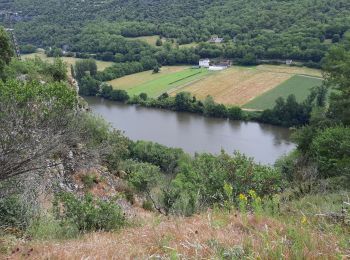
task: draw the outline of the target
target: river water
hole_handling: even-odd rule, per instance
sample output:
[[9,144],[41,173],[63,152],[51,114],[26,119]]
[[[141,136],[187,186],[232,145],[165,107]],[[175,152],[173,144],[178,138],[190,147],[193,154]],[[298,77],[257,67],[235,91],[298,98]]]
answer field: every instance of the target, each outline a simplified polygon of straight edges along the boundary
[[100,115],[106,120],[112,124],[112,126],[125,132],[125,135],[134,140],[143,140],[156,142],[171,147],[178,147],[189,153],[193,154],[196,152],[207,152],[217,154],[223,149],[228,153],[232,153],[237,150],[255,159],[255,161],[265,164],[272,164],[281,156],[293,150],[295,146],[290,140],[291,131],[285,128],[253,122],[233,121],[215,118],[208,118],[200,115],[149,108],[137,106],[127,105],[94,97],[87,97],[86,100],[94,113]]

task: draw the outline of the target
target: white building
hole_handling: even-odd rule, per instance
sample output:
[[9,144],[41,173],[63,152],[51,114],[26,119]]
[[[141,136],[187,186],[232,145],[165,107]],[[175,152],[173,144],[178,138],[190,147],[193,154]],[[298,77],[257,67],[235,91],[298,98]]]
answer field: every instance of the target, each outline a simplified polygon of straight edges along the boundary
[[227,69],[227,66],[213,65],[215,66],[209,66],[209,70],[212,71],[218,71]]
[[220,43],[224,42],[224,38],[220,38],[216,36],[213,37],[207,42],[212,43]]
[[202,59],[200,60],[199,61],[199,67],[209,68],[210,64],[210,60],[208,59]]

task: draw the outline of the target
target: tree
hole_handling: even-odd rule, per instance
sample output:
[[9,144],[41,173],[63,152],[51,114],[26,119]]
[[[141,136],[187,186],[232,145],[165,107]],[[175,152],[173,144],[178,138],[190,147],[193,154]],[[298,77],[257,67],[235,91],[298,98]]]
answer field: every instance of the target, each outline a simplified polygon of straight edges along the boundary
[[36,82],[24,83],[9,80],[5,83],[0,81],[0,167],[0,181],[32,171],[38,172],[54,165],[54,160],[50,161],[50,157],[63,150],[73,131],[71,125],[74,112],[77,103],[75,91],[71,89],[63,83],[53,83],[44,85]]
[[111,93],[112,95],[113,88],[112,86],[105,83],[104,82],[101,86],[101,96],[107,99],[111,98]]
[[115,101],[126,102],[130,98],[128,94],[128,93],[124,90],[115,89],[111,91],[110,98]]
[[156,46],[162,46],[163,44],[162,40],[159,38],[158,38],[156,42]]
[[323,68],[324,69],[325,85],[330,88],[336,89],[337,90],[330,95],[330,100],[328,116],[334,120],[345,124],[350,126],[350,34],[346,34],[343,44],[332,48],[325,58]]
[[149,96],[145,93],[141,93],[139,96],[142,100],[146,101],[148,97]]
[[332,177],[342,175],[346,175],[350,178],[350,128],[339,126],[337,127],[327,128],[315,137],[312,143],[310,150],[311,154],[318,166],[321,177]]
[[80,81],[84,76],[89,75],[92,77],[94,77],[97,73],[97,65],[95,60],[91,59],[86,59],[88,60],[84,60],[78,61],[76,62],[74,72],[75,70],[75,76],[78,81]]
[[6,32],[3,27],[0,26],[0,78],[4,77],[3,76],[3,71],[6,65],[9,64],[10,61],[14,54],[13,50],[11,46],[10,40]]
[[154,67],[153,72],[154,73],[159,73],[160,71],[160,67],[158,65]]
[[177,94],[176,93],[175,101],[175,105],[177,110],[180,111],[190,111],[191,109],[192,101],[192,97],[190,93],[186,92],[181,92]]
[[85,96],[97,96],[95,95],[99,92],[100,86],[100,82],[96,80],[92,77],[89,75],[87,75],[82,78],[79,83],[79,94]]

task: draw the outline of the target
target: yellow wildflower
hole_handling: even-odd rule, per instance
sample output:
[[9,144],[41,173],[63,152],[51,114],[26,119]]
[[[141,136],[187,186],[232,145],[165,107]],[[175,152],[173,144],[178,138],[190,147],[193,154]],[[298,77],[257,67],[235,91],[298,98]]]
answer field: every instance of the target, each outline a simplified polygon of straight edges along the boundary
[[249,190],[249,192],[248,192],[252,199],[253,197],[253,199],[257,198],[257,195],[255,191],[253,190]]
[[307,223],[307,219],[306,216],[303,216],[301,220],[301,224],[306,224]]
[[247,197],[243,194],[239,194],[239,200],[243,202],[243,201],[246,202],[247,201]]

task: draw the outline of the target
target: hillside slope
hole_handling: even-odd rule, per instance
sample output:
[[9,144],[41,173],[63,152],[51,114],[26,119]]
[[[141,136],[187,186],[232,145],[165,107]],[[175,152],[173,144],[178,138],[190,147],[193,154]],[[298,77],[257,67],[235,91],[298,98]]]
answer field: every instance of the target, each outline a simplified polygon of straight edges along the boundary
[[[14,1],[2,0],[0,4],[0,9],[22,12],[14,19],[18,21],[16,28],[21,44],[30,43],[40,46],[61,46],[65,44],[73,45],[79,41],[81,32],[90,24],[100,24],[99,31],[106,34],[116,34],[132,37],[150,35],[161,35],[168,38],[176,38],[178,43],[205,42],[213,35],[218,35],[225,38],[226,42],[233,41],[235,47],[225,48],[224,56],[240,57],[246,53],[253,53],[257,56],[269,58],[289,58],[318,61],[322,58],[330,43],[339,41],[350,27],[350,3],[345,0],[322,0],[318,1],[310,0],[279,1],[275,0],[267,1],[239,0],[231,1],[227,0],[203,1],[197,0],[191,1],[185,0],[177,1],[163,0],[128,1],[116,0],[101,1],[89,0],[84,1],[62,0],[58,1],[28,0],[18,0]],[[202,56],[216,55],[203,49]]]

